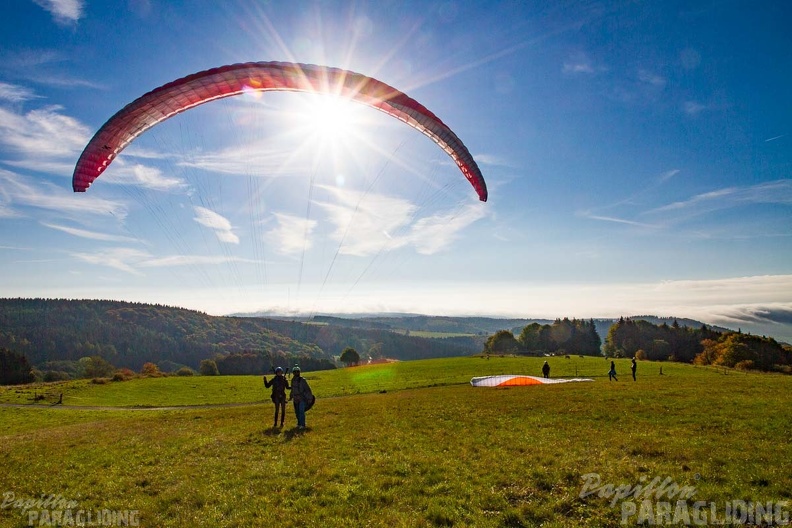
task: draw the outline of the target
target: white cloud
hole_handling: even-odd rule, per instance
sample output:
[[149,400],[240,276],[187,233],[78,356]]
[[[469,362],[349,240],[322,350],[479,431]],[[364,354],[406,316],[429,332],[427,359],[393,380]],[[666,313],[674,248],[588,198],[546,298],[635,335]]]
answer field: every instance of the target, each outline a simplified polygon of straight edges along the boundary
[[192,266],[197,265],[215,265],[224,264],[230,262],[254,262],[250,260],[241,258],[224,256],[178,255],[172,255],[159,258],[154,258],[145,260],[140,263],[141,267],[155,268],[160,267]]
[[792,205],[792,180],[785,179],[762,183],[752,186],[725,188],[697,195],[685,201],[676,202],[660,207],[648,212],[649,213],[674,212],[689,212],[693,214],[700,214],[750,204],[773,204]]
[[206,208],[198,206],[194,206],[196,217],[193,219],[200,224],[213,230],[218,239],[222,242],[228,243],[239,244],[239,237],[233,231],[233,227],[229,220],[217,213]]
[[590,219],[600,221],[630,225],[638,227],[653,228],[658,228],[659,226],[654,225],[621,218],[610,216],[597,215],[591,214],[587,212],[580,213],[580,216]]
[[187,189],[187,183],[181,179],[176,177],[164,175],[160,169],[140,164],[126,165],[123,159],[116,159],[108,170],[101,177],[102,181],[115,184],[134,185],[157,191],[178,191]]
[[707,106],[702,104],[695,101],[686,101],[683,106],[683,109],[686,114],[693,116],[697,115],[708,108]]
[[131,237],[114,235],[65,226],[44,222],[40,223],[49,228],[57,230],[79,237],[93,240],[119,242],[137,242],[137,240]]
[[641,82],[646,83],[659,88],[663,87],[666,83],[666,79],[661,76],[657,74],[647,70],[642,69],[638,71],[638,78]]
[[569,74],[591,74],[595,72],[594,68],[590,63],[586,62],[577,61],[577,62],[568,61],[563,64],[562,72]]
[[40,97],[28,88],[16,85],[0,82],[0,100],[6,100],[15,103],[23,102],[29,100]]
[[275,176],[289,172],[311,170],[310,161],[307,156],[295,156],[293,148],[283,148],[275,144],[276,137],[265,140],[255,140],[223,149],[215,152],[192,154],[186,159],[178,162],[178,166],[199,169],[215,173],[254,176]]
[[84,4],[83,0],[32,0],[38,5],[47,11],[51,13],[55,21],[59,24],[63,24],[76,23],[82,17],[83,13]]
[[49,106],[22,114],[18,114],[6,108],[0,107],[0,144],[5,144],[14,151],[31,159],[39,159],[50,160],[54,158],[66,157],[73,158],[82,151],[90,136],[90,132],[88,128],[75,119],[60,113],[61,107],[57,106]]
[[462,207],[455,213],[440,213],[415,220],[417,207],[403,199],[371,193],[366,193],[323,186],[317,186],[332,194],[336,203],[317,202],[329,214],[329,220],[335,227],[331,237],[341,244],[339,253],[348,255],[361,256],[373,255],[385,248],[391,250],[411,245],[421,254],[433,254],[448,248],[464,228],[487,215],[485,205],[478,203]]
[[72,256],[77,259],[91,264],[108,267],[134,275],[143,275],[135,266],[141,262],[151,257],[149,253],[140,250],[128,248],[115,248],[93,253],[72,253]]
[[69,190],[59,187],[36,185],[28,182],[22,177],[14,173],[0,169],[0,181],[3,182],[2,189],[8,207],[21,206],[31,207],[48,210],[64,216],[70,214],[82,217],[89,215],[111,216],[121,221],[127,216],[127,208],[123,203],[89,196],[82,193],[73,193]]
[[405,245],[409,240],[403,236],[398,236],[408,225],[417,207],[404,200],[373,193],[367,193],[325,186],[318,186],[332,195],[335,203],[323,202],[316,203],[328,213],[330,222],[336,227],[330,237],[342,244],[339,250],[340,254],[363,256],[375,254],[386,245],[391,250]]
[[312,242],[310,236],[317,224],[317,221],[282,213],[273,213],[276,219],[277,226],[266,233],[266,237],[274,246],[276,252],[283,255],[296,255],[301,253],[305,249],[310,249]]
[[457,213],[438,214],[418,220],[413,226],[410,235],[410,243],[415,246],[417,252],[426,255],[430,255],[446,249],[460,236],[460,232],[473,223],[487,216],[487,210],[483,204],[476,203],[465,207]]

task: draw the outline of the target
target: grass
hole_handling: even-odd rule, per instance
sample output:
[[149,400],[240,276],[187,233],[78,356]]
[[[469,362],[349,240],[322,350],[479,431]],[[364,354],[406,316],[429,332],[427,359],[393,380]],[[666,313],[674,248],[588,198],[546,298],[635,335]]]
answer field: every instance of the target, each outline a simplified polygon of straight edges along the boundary
[[[120,410],[96,411],[68,408],[0,408],[1,491],[8,490],[23,498],[55,493],[76,501],[83,509],[139,510],[142,526],[254,526],[277,521],[284,526],[621,526],[620,510],[603,497],[579,498],[584,474],[599,473],[603,483],[632,484],[658,476],[696,487],[696,500],[719,501],[735,500],[776,501],[792,499],[789,461],[792,457],[792,378],[775,375],[745,374],[669,364],[639,363],[639,382],[628,381],[628,362],[617,362],[621,382],[607,382],[607,362],[601,359],[551,358],[552,375],[597,375],[594,383],[503,389],[474,389],[467,384],[471,376],[501,373],[537,373],[543,360],[520,358],[461,358],[388,364],[307,374],[320,400],[308,416],[308,431],[296,432],[292,413],[284,430],[271,430],[272,405],[171,410],[133,411],[122,407],[170,405],[200,397],[209,403],[262,402],[264,396],[259,377],[163,378],[95,385],[82,382],[59,385],[67,405],[73,398],[95,405],[116,406]],[[28,520],[17,509],[0,509],[0,526],[25,526]],[[0,393],[4,402],[22,396],[12,388]]]

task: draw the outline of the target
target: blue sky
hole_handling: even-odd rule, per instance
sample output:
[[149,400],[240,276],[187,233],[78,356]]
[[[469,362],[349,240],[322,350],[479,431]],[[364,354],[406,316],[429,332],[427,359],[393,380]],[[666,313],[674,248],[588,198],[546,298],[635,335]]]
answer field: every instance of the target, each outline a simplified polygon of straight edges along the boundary
[[[183,306],[217,314],[261,310],[289,313],[374,311],[532,317],[613,317],[643,314],[684,317],[792,340],[792,38],[790,2],[366,2],[9,0],[0,11],[0,296],[120,299]],[[70,177],[82,148],[105,121],[126,104],[157,86],[200,70],[247,61],[292,61],[344,68],[380,79],[418,100],[454,129],[478,162],[489,187],[490,200],[484,205],[448,157],[422,133],[364,106],[293,93],[247,95],[213,102],[172,118],[139,137],[84,194],[72,194]]]

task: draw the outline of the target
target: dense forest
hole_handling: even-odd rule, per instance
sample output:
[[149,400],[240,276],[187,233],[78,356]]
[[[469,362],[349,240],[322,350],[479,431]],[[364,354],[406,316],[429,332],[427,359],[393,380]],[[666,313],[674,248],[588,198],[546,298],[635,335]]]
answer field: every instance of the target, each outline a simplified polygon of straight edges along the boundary
[[383,329],[363,329],[324,324],[310,324],[281,320],[234,317],[215,317],[196,311],[157,305],[111,301],[23,299],[0,299],[0,347],[24,355],[31,365],[43,370],[56,370],[74,375],[75,365],[81,358],[100,357],[115,366],[139,371],[145,363],[155,363],[164,371],[173,371],[184,365],[196,370],[204,359],[215,359],[221,374],[269,368],[273,362],[299,362],[306,368],[326,368],[333,365],[333,357],[349,346],[358,350],[363,358],[380,357],[411,359],[465,355],[480,350],[480,342],[472,338],[430,339],[406,336]]
[[637,357],[641,359],[692,362],[698,364],[763,370],[768,371],[772,370],[789,372],[792,365],[792,349],[781,345],[773,339],[730,331],[721,332],[703,325],[698,328],[682,327],[676,320],[670,325],[665,323],[658,325],[639,319],[621,318],[608,332],[604,348],[606,355],[614,357]]

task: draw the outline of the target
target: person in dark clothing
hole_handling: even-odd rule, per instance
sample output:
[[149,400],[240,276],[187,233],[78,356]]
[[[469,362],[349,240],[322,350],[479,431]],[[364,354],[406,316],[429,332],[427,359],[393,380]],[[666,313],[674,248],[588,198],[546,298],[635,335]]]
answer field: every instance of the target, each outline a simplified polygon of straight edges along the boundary
[[617,377],[616,376],[615,362],[611,360],[611,364],[609,374],[608,372],[609,377],[609,381],[615,380],[618,381]]
[[545,361],[542,367],[542,373],[544,378],[549,378],[550,371],[550,367],[547,361]]
[[290,388],[289,384],[281,367],[275,368],[275,376],[270,382],[265,375],[264,380],[265,388],[272,388],[271,398],[275,406],[273,429],[278,426],[278,418],[280,413],[280,426],[283,427],[285,418],[286,400],[286,390]]
[[292,370],[293,377],[291,387],[290,400],[294,401],[294,407],[299,429],[305,429],[305,420],[306,406],[313,398],[312,392],[308,383],[301,375],[300,367],[294,367]]
[[632,360],[631,367],[632,377],[635,382],[636,380],[637,361],[635,357],[633,357]]

